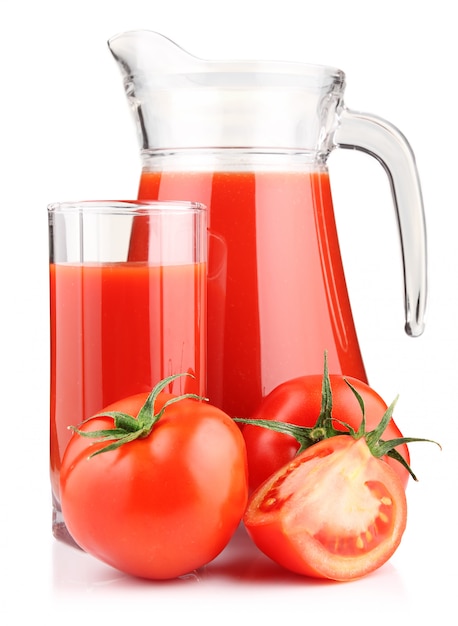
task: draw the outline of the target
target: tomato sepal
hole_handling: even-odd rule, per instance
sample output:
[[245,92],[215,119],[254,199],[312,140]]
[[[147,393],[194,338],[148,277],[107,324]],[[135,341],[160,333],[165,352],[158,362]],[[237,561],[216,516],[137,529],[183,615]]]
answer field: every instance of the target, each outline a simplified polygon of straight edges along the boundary
[[[162,416],[168,405],[186,399],[207,400],[196,394],[189,393],[172,397],[165,402],[158,413],[154,412],[155,401],[160,393],[174,380],[182,376],[193,376],[189,373],[181,373],[167,377],[159,382],[152,390],[141,407],[136,417],[123,412],[113,411],[103,411],[92,416],[82,422],[78,427],[69,425],[69,429],[80,436],[97,439],[101,442],[114,442],[93,452],[89,457],[90,458],[102,453],[114,450],[128,443],[140,438],[145,438],[149,436],[154,426]],[[108,417],[113,419],[114,428],[91,431],[83,430],[81,426],[99,417]]]
[[[390,404],[377,425],[373,430],[366,432],[366,426],[365,407],[363,398],[352,384],[344,376],[344,380],[355,396],[361,409],[362,417],[358,430],[356,430],[349,424],[332,416],[332,393],[327,362],[327,355],[325,351],[324,360],[324,367],[322,383],[321,410],[314,427],[300,426],[286,422],[271,420],[243,418],[233,418],[238,423],[257,426],[293,436],[299,444],[298,455],[320,441],[343,435],[347,435],[357,439],[364,438],[370,451],[374,457],[379,458],[387,456],[401,463],[415,481],[419,481],[409,464],[395,448],[400,445],[416,442],[424,442],[433,443],[441,448],[439,443],[430,439],[411,437],[400,437],[385,441],[381,438],[391,420],[399,396]],[[345,432],[334,427],[335,422],[347,430]]]

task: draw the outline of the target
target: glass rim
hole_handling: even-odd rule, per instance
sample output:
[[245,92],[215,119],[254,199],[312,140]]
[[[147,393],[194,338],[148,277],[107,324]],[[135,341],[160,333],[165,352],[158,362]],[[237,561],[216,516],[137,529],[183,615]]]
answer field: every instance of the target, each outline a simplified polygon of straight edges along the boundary
[[48,214],[83,214],[115,214],[126,215],[152,213],[191,212],[198,213],[207,211],[207,206],[197,201],[179,200],[92,200],[82,200],[76,201],[54,202],[47,205]]

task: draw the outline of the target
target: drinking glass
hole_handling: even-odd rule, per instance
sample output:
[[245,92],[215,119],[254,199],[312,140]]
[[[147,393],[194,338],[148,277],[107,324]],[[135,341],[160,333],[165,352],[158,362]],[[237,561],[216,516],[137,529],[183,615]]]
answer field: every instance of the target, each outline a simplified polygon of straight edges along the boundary
[[[161,380],[171,375],[185,374],[174,379],[165,390],[173,394],[194,393],[204,397],[206,390],[206,296],[207,248],[206,208],[203,204],[189,202],[83,201],[74,203],[56,203],[48,206],[49,236],[51,377],[50,382],[50,467],[53,507],[52,530],[56,538],[71,542],[61,511],[59,489],[59,475],[63,455],[71,434],[69,426],[79,424],[112,403],[132,395],[150,391]],[[135,259],[130,254],[130,240],[133,223],[142,225],[143,241],[135,249]]]

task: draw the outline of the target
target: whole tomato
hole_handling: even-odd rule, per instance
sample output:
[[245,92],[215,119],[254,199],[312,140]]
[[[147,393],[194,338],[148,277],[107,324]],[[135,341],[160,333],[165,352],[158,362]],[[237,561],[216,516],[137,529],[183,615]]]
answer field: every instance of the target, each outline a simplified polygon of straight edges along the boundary
[[[255,413],[251,417],[258,420],[272,420],[311,428],[315,426],[321,410],[323,376],[318,374],[299,377],[282,383],[266,396]],[[251,491],[258,487],[266,479],[296,455],[299,449],[299,442],[290,435],[253,425],[243,425],[242,430],[247,450],[249,478],[249,486]],[[346,380],[352,385],[364,401],[366,424],[366,430],[370,431],[378,425],[387,409],[386,403],[369,385],[355,378],[330,373],[329,378],[332,395],[332,417],[348,424],[357,431],[363,418],[361,408],[355,395]],[[389,457],[383,457],[396,471],[405,489],[410,472],[401,463]],[[403,437],[393,419],[391,419],[384,433],[384,438],[389,440]],[[404,443],[395,448],[408,464],[410,460],[408,445]],[[339,430],[345,430],[344,426],[334,420],[333,426]]]
[[208,563],[222,551],[235,531],[243,515],[248,496],[246,451],[240,429],[225,413],[211,405],[191,398],[177,399],[163,392],[155,396],[151,409],[152,422],[150,432],[137,433],[135,422],[145,421],[145,407],[152,395],[141,394],[119,401],[85,422],[74,433],[64,453],[60,477],[62,512],[68,531],[82,549],[117,569],[136,576],[154,579],[167,579],[180,576]]

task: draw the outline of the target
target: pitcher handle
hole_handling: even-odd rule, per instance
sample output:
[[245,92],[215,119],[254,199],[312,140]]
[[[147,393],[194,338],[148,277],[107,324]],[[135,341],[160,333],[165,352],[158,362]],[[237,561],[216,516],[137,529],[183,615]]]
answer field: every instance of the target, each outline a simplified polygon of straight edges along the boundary
[[389,178],[398,224],[401,246],[404,278],[405,330],[407,334],[414,337],[421,335],[424,329],[427,289],[427,261],[425,221],[421,188],[414,155],[408,142],[401,132],[389,122],[370,114],[351,111],[345,108],[340,113],[340,124],[335,133],[334,138],[336,147],[361,150],[376,158],[383,166]]

